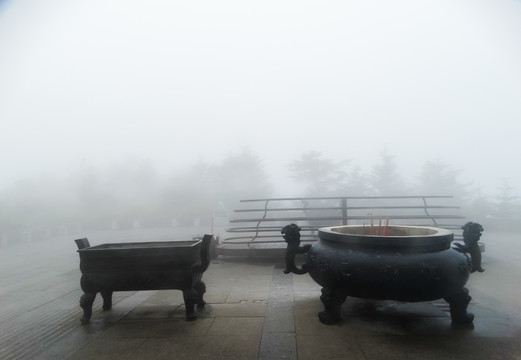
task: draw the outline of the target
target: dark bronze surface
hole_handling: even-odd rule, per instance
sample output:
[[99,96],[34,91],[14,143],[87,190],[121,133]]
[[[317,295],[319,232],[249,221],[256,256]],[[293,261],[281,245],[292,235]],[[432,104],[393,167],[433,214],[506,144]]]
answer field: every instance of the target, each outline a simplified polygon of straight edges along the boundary
[[[286,254],[286,272],[301,274],[308,272],[315,281],[323,287],[321,299],[324,305],[324,311],[318,314],[321,322],[332,323],[340,321],[341,305],[348,296],[371,299],[415,302],[445,299],[450,305],[451,317],[454,322],[468,323],[473,321],[473,314],[466,312],[470,297],[465,286],[471,271],[470,258],[450,247],[454,235],[448,230],[429,227],[389,226],[388,236],[366,235],[362,226],[342,226],[321,228],[319,232],[319,241],[306,248],[299,246],[299,226],[292,224],[281,229],[288,244]],[[306,255],[305,263],[300,270],[295,264],[295,256],[304,251]]]
[[478,243],[481,237],[482,231],[484,230],[482,226],[478,223],[469,222],[462,226],[463,231],[463,235],[464,245],[457,244],[456,250],[457,250],[463,253],[469,253],[471,257],[472,263],[472,272],[478,271],[479,272],[485,272],[481,265],[482,256],[481,255],[481,250]]
[[103,300],[103,310],[110,310],[112,306],[112,292],[117,291],[177,289],[182,291],[186,308],[186,320],[192,320],[196,319],[195,306],[204,307],[203,295],[206,289],[204,282],[201,280],[203,272],[208,268],[210,260],[210,253],[209,248],[213,235],[205,235],[202,240],[184,241],[124,243],[118,243],[104,244],[90,247],[87,239],[79,239],[75,241],[79,249],[81,277],[81,287],[84,293],[80,300],[80,306],[85,310],[81,320],[82,324],[88,323],[92,314],[92,305],[97,293],[101,293]]

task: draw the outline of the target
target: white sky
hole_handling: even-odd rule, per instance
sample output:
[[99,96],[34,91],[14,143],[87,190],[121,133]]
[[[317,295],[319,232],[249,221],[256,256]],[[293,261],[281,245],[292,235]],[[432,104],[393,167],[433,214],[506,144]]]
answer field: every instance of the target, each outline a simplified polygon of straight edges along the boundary
[[521,0],[353,1],[199,1],[15,0],[0,2],[0,186],[44,172],[67,173],[82,162],[101,166],[128,156],[148,158],[161,170],[182,166],[200,158],[213,162],[221,160],[228,153],[248,147],[260,156],[276,181],[286,176],[283,167],[306,151],[315,150],[334,160],[351,159],[366,170],[376,162],[384,145],[394,155],[405,173],[414,176],[425,161],[439,159],[464,171],[464,180],[473,180],[491,194],[505,177],[521,193],[521,166],[517,156],[521,153]]

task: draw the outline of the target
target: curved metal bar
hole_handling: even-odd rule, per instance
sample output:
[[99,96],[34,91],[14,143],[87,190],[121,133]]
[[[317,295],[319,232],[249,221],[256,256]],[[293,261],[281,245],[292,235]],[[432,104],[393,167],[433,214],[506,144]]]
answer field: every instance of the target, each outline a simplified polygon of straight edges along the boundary
[[268,204],[270,200],[271,199],[266,199],[265,205],[264,208],[264,213],[261,219],[259,219],[255,228],[257,228],[256,229],[255,233],[250,242],[248,245],[248,246],[257,239],[259,233],[259,229],[260,225],[265,219],[267,215],[268,211]]
[[[427,208],[428,208],[427,202],[425,197],[422,197],[422,198],[424,205],[424,213],[425,211],[426,215],[430,216],[432,215],[428,212]],[[435,218],[433,217],[431,217],[431,219],[436,226],[438,225]]]

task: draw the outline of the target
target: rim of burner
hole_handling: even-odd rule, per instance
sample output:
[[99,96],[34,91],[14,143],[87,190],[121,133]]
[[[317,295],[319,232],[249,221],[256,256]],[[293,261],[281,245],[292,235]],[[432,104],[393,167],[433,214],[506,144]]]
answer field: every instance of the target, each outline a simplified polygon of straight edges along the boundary
[[353,229],[368,228],[367,226],[359,225],[341,225],[337,226],[324,227],[319,229],[319,238],[322,240],[354,246],[372,247],[389,248],[407,250],[418,249],[441,250],[448,249],[454,237],[454,233],[449,230],[441,228],[425,226],[389,225],[389,229],[420,230],[426,230],[425,234],[418,233],[413,235],[376,235],[340,232],[338,229]]

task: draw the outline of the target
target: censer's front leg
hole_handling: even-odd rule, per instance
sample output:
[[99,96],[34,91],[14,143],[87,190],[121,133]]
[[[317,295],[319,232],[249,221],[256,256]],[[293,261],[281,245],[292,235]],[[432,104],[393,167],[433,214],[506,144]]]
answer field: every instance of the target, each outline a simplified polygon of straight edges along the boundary
[[339,322],[341,319],[341,308],[347,297],[347,292],[336,289],[328,288],[324,288],[321,290],[322,294],[320,298],[324,306],[324,311],[318,314],[320,321],[325,324],[331,324]]
[[96,293],[86,292],[81,296],[80,301],[80,306],[83,310],[83,316],[81,319],[81,324],[83,325],[88,324],[92,315],[92,306],[96,296]]

